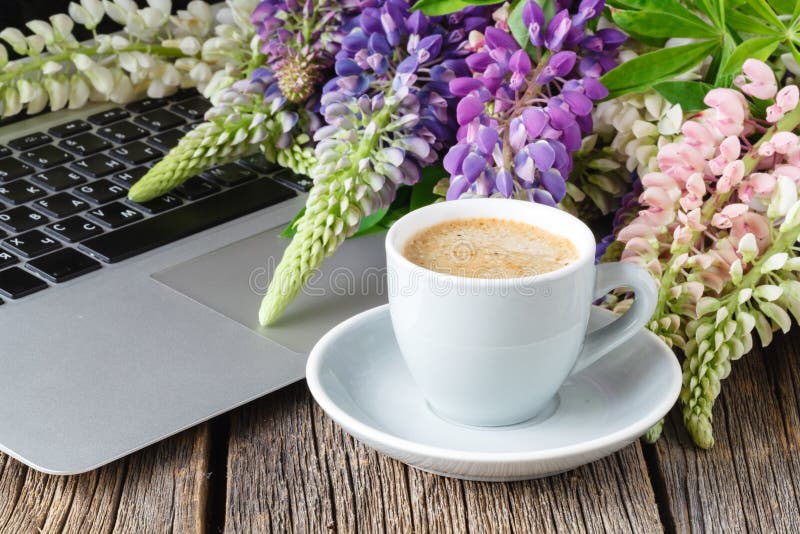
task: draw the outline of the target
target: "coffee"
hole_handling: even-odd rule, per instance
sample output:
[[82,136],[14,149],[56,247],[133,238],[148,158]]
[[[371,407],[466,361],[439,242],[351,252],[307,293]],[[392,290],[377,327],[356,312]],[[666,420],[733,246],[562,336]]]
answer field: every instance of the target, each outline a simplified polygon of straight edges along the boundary
[[404,246],[403,255],[415,264],[436,272],[471,278],[512,278],[536,275],[557,270],[575,261],[578,256],[575,246],[569,240],[537,227],[521,222],[496,218],[468,218],[448,221],[431,226],[415,234]]

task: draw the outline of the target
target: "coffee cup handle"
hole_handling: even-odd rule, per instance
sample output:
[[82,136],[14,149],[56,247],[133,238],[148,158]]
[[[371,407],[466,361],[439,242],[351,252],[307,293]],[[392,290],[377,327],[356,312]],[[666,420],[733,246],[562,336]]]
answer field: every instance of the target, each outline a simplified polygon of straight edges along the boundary
[[635,296],[633,304],[627,312],[609,324],[590,333],[586,336],[583,347],[571,374],[579,372],[591,365],[632,337],[648,324],[655,310],[658,297],[657,287],[651,275],[641,267],[630,263],[618,262],[597,265],[594,298],[600,298],[613,289],[624,287],[632,289]]

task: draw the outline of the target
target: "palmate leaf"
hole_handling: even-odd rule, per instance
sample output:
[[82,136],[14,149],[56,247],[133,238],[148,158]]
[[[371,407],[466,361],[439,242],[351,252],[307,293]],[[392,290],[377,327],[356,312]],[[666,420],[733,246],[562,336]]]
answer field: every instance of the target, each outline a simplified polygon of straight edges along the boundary
[[759,37],[746,40],[739,44],[727,60],[721,67],[717,75],[717,80],[722,82],[721,78],[734,76],[740,71],[743,63],[749,58],[766,61],[782,41],[782,37]]
[[503,0],[419,0],[412,6],[412,10],[422,10],[425,15],[432,16],[438,16],[453,13],[470,6],[499,4]]
[[702,19],[685,7],[677,0],[608,0],[606,3],[610,6],[618,9],[639,10],[649,12],[657,12],[666,13],[683,18],[696,23],[704,23]]
[[609,98],[617,97],[628,93],[645,90],[657,83],[669,80],[689,70],[700,63],[711,54],[716,53],[720,47],[720,40],[708,40],[686,45],[649,52],[620,65],[604,75],[600,80],[609,90]]
[[660,83],[655,85],[654,89],[666,99],[671,104],[680,104],[684,113],[703,110],[707,107],[703,101],[706,95],[714,86],[703,82],[687,81],[669,81]]
[[727,14],[727,23],[729,27],[739,32],[764,35],[784,35],[779,29],[768,25],[758,18],[746,14],[736,10],[730,10]]
[[745,2],[750,9],[766,22],[778,28],[785,29],[783,22],[778,17],[774,10],[769,5],[766,0],[745,0]]

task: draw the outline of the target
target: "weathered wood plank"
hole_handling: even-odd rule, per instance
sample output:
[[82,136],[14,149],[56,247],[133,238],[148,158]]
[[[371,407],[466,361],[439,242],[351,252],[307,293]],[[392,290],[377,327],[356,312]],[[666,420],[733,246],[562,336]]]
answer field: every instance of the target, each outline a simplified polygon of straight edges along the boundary
[[463,482],[414,470],[371,450],[344,434],[314,403],[302,382],[236,411],[231,417],[227,481],[226,532],[309,531],[467,532],[538,532],[549,531],[582,532],[660,532],[661,524],[640,446],[635,444],[616,455],[573,472],[548,479],[510,484]]
[[208,489],[209,435],[208,425],[201,425],[148,448],[127,458],[83,475],[64,477],[45,475],[28,468],[5,455],[0,454],[0,532],[26,533],[31,532],[204,532],[206,503]]
[[756,350],[734,363],[731,375],[723,385],[723,391],[715,409],[714,432],[716,443],[713,449],[705,451],[695,448],[681,423],[679,410],[674,410],[665,427],[664,437],[652,448],[657,487],[663,488],[664,495],[659,495],[677,532],[800,532],[800,382],[800,332],[795,328],[789,335],[776,337],[773,345],[764,350]]

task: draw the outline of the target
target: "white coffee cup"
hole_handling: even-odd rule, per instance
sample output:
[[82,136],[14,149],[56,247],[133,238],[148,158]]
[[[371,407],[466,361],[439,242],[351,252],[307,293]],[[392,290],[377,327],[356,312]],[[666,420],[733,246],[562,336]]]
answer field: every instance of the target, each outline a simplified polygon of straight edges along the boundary
[[[629,263],[610,263],[594,266],[595,242],[592,232],[583,222],[563,211],[530,202],[501,199],[473,199],[433,204],[405,215],[392,226],[386,238],[390,314],[397,341],[411,374],[434,412],[457,423],[480,426],[505,426],[529,420],[550,406],[567,377],[586,368],[636,334],[649,321],[657,302],[657,287],[647,271]],[[578,258],[563,268],[535,276],[505,279],[467,278],[435,272],[413,264],[401,254],[406,242],[421,230],[448,220],[488,217],[527,223],[568,239],[577,248]],[[619,286],[632,289],[636,301],[626,313],[607,326],[587,334],[591,302]]]

